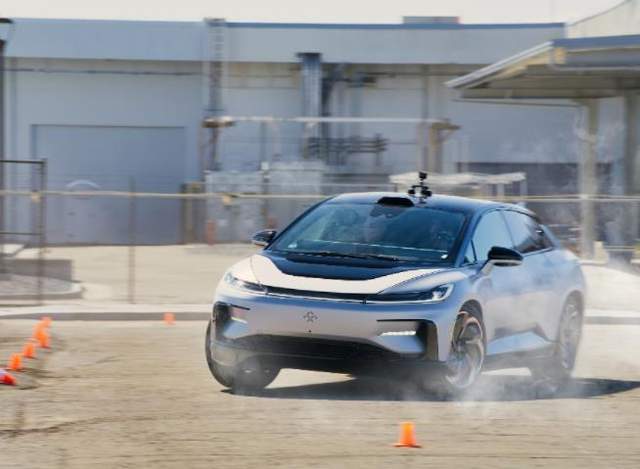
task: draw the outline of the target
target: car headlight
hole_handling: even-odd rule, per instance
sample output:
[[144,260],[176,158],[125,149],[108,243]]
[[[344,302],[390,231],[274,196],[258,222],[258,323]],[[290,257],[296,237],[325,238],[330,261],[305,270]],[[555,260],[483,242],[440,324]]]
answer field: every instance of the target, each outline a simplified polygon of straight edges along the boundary
[[227,272],[223,278],[226,283],[238,289],[246,292],[255,293],[263,293],[267,290],[264,287],[257,283],[250,282],[242,280],[234,276],[231,272]]
[[445,284],[426,291],[418,292],[396,293],[390,293],[374,295],[368,298],[367,302],[371,303],[382,302],[410,302],[433,303],[444,301],[450,296],[454,288],[453,284]]

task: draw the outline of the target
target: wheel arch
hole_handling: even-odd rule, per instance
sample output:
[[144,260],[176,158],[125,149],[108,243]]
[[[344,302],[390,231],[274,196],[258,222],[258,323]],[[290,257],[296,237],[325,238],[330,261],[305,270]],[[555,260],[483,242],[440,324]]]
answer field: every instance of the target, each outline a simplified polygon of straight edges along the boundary
[[479,319],[484,323],[483,318],[483,311],[480,302],[474,299],[471,299],[464,302],[460,308],[460,310],[470,310],[469,312],[473,313]]
[[480,321],[480,324],[482,328],[483,338],[484,344],[486,348],[487,344],[487,333],[483,315],[483,310],[481,305],[479,301],[475,299],[467,299],[462,305],[458,311],[464,310],[469,312]]
[[446,361],[449,356],[456,320],[460,311],[465,310],[473,314],[473,316],[479,319],[483,329],[483,334],[486,347],[486,331],[481,304],[474,296],[468,296],[451,305],[451,308],[447,308],[447,313],[434,322],[437,324],[438,350],[438,361]]

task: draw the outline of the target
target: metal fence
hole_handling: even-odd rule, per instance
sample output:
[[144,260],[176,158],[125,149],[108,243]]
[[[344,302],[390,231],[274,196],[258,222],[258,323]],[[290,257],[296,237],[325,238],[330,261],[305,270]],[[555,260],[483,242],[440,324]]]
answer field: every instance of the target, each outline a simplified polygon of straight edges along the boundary
[[[22,160],[0,159],[0,298],[7,298],[11,300],[42,303],[46,286],[44,283],[46,279],[44,252],[46,240],[46,202],[47,164],[46,160]],[[15,255],[24,243],[36,248],[32,259],[16,259]],[[21,190],[19,191],[4,191],[8,176]]]
[[[270,187],[267,193],[245,192],[202,192],[202,187],[180,194],[138,192],[132,181],[129,191],[48,191],[43,188],[33,191],[5,191],[3,195],[18,204],[36,205],[47,214],[41,218],[47,239],[21,236],[11,227],[5,230],[5,242],[23,245],[11,260],[9,276],[1,281],[0,304],[16,304],[23,302],[83,301],[170,304],[208,303],[211,299],[216,282],[231,264],[257,250],[249,244],[251,234],[263,228],[280,229],[307,208],[334,193],[394,189],[388,185],[326,185],[312,191],[303,184],[286,187]],[[585,201],[592,205],[595,216],[593,228],[593,259],[598,262],[618,261],[627,263],[639,254],[637,234],[639,225],[640,196],[630,197],[564,195],[560,197],[505,195],[492,198],[525,205],[537,212],[569,248],[581,254],[581,224]],[[14,217],[11,223],[29,231],[39,220],[31,214],[21,211],[23,217]],[[54,231],[66,226],[67,221],[74,236],[66,240]],[[486,194],[465,194],[483,198]]]

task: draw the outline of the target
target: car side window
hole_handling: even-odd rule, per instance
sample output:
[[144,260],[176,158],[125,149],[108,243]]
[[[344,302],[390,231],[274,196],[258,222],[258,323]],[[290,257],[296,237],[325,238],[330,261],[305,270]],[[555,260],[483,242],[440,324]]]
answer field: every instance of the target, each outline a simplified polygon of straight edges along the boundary
[[513,237],[516,250],[523,254],[534,252],[545,249],[550,245],[542,228],[533,218],[525,214],[513,211],[505,211],[504,214],[509,228]]
[[503,217],[499,211],[491,211],[483,216],[476,228],[472,240],[475,249],[475,253],[478,261],[482,261],[487,260],[490,249],[495,246],[513,249],[513,244]]

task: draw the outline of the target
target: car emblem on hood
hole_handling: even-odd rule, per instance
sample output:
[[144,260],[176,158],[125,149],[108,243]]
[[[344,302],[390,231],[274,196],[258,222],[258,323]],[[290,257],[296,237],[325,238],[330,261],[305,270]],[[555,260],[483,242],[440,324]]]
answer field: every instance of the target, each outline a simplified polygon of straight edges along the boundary
[[318,316],[314,313],[311,311],[310,311],[303,315],[303,319],[304,319],[309,323],[315,322],[318,318]]

